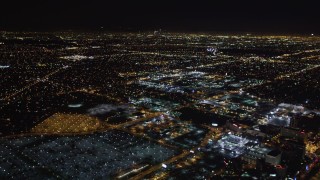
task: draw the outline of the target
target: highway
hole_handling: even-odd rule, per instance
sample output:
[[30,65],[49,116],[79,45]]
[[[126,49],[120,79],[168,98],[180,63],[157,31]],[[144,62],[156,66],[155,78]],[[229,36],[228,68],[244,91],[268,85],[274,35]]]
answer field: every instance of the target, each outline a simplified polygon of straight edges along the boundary
[[155,165],[145,171],[142,172],[135,176],[130,179],[132,180],[139,180],[152,173],[162,168],[162,164],[166,164],[167,165],[175,162],[182,159],[196,151],[197,149],[206,145],[209,139],[211,139],[213,134],[213,131],[209,131],[206,135],[202,140],[199,145],[199,146],[193,148],[189,150],[185,150],[180,154],[169,159],[165,161]]
[[27,90],[41,82],[47,81],[51,76],[53,76],[58,73],[62,70],[66,68],[62,67],[58,69],[52,72],[51,72],[43,77],[34,81],[30,83],[18,90],[13,93],[12,93],[8,95],[2,99],[0,100],[9,101],[13,98],[17,96],[19,94],[26,90]]

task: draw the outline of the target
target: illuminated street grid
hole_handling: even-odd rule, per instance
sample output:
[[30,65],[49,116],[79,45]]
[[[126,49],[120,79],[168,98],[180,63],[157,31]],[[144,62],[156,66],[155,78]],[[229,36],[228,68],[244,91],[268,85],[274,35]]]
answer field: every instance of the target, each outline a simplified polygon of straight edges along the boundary
[[316,176],[319,169],[320,141],[319,129],[320,125],[320,39],[316,36],[290,36],[232,35],[163,33],[87,33],[64,32],[46,33],[22,32],[18,33],[6,32],[0,35],[0,131],[1,135],[0,156],[0,177],[15,179],[57,179],[112,179],[158,179],[212,179],[231,178],[240,179],[245,177],[267,179],[294,178],[307,179]]

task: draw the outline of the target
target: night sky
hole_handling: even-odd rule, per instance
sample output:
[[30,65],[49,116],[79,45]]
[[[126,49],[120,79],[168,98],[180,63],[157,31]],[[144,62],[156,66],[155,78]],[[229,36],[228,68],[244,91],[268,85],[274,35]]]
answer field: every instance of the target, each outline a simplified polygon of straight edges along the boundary
[[293,1],[255,0],[257,1],[237,0],[199,0],[191,2],[190,1],[172,0],[120,0],[114,1],[104,0],[89,0],[85,1],[81,0],[29,0],[19,1],[11,0],[13,1],[1,2],[0,9],[0,30],[67,30],[71,29],[84,30],[96,30],[103,26],[105,30],[112,30],[119,31],[123,30],[142,31],[161,29],[168,31],[192,32],[215,32],[249,32],[272,33],[296,33],[309,34],[311,33],[320,34],[320,17],[319,8],[315,2],[302,0],[298,2]]

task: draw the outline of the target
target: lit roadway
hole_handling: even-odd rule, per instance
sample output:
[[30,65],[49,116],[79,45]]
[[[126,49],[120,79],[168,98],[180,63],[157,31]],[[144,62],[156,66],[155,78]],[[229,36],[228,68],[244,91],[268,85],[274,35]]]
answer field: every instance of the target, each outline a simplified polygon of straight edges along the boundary
[[117,129],[126,128],[124,127],[129,126],[140,122],[145,121],[147,120],[161,115],[163,113],[158,112],[154,113],[148,113],[145,115],[147,116],[136,120],[130,121],[120,124],[116,125],[112,125],[108,124],[111,128]]
[[192,154],[192,150],[194,153],[198,148],[203,147],[207,144],[208,140],[211,139],[214,132],[213,131],[209,131],[206,135],[202,140],[200,143],[200,145],[189,150],[185,150],[180,154],[169,159],[165,161],[153,166],[145,171],[142,172],[135,176],[130,179],[133,180],[137,180],[141,179],[147,175],[148,175],[162,168],[162,164],[166,164],[167,165],[175,162],[191,154]]
[[[152,52],[136,51],[125,51],[131,53],[133,55],[156,55],[166,57],[174,57],[189,58],[197,58],[200,56],[198,55],[179,55],[177,54],[173,55],[173,54],[168,52],[168,53]],[[217,56],[206,56],[204,57],[209,58],[215,57]]]
[[8,95],[1,100],[9,101],[16,96],[24,91],[29,89],[33,86],[41,82],[47,81],[49,77],[53,76],[58,73],[62,70],[66,68],[64,67],[62,67],[58,69],[52,72],[51,72],[40,79],[38,79],[31,83],[27,85],[13,93]]
[[[306,64],[306,65],[310,66],[304,69],[301,69],[301,70],[285,74],[280,75],[273,79],[273,81],[278,80],[281,80],[291,78],[293,76],[298,75],[302,73],[306,73],[308,71],[319,68],[320,66],[320,65],[316,65]],[[272,81],[265,81],[264,83],[252,85],[247,86],[242,88],[244,90],[254,87],[259,86],[265,85],[266,84],[272,82]],[[277,60],[263,59],[267,61],[267,62],[278,63],[290,63],[289,61],[287,62],[285,61]]]
[[275,80],[279,80],[287,78],[290,78],[292,76],[297,75],[301,73],[305,73],[307,71],[315,69],[320,67],[320,65],[315,65],[311,67],[310,67],[294,72],[283,75],[281,75],[276,78],[275,79]]

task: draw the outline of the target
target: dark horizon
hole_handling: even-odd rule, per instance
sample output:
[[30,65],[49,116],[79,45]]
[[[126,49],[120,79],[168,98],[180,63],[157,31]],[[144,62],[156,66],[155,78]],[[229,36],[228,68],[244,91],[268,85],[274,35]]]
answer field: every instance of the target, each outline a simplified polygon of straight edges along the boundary
[[178,1],[173,2],[165,1],[154,2],[150,3],[145,1],[133,2],[128,1],[106,2],[92,1],[88,2],[71,0],[67,2],[59,0],[52,2],[43,2],[36,0],[32,0],[27,2],[8,2],[3,4],[3,9],[0,13],[0,30],[27,31],[51,31],[74,30],[101,30],[101,26],[105,31],[150,31],[160,29],[167,31],[184,32],[245,32],[260,33],[283,34],[320,34],[320,25],[317,23],[320,16],[317,12],[317,6],[310,2],[286,2],[262,1],[258,2],[246,1],[239,2],[229,1],[218,2],[208,1],[198,1],[193,3]]

